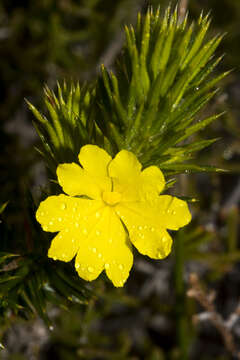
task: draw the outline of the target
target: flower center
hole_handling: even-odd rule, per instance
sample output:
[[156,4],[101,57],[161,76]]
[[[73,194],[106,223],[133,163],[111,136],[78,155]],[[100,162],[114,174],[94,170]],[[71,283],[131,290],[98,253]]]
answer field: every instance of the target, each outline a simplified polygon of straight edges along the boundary
[[104,191],[102,194],[102,198],[104,202],[108,205],[113,206],[120,202],[121,198],[121,194],[117,192]]

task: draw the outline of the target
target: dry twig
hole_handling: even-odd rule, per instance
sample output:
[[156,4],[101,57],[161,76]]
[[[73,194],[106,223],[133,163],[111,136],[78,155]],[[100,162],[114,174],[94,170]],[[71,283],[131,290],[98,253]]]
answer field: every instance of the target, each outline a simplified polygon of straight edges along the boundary
[[240,307],[238,306],[235,311],[234,311],[225,322],[220,314],[216,311],[214,303],[215,298],[215,294],[213,291],[208,294],[203,290],[201,286],[197,274],[190,274],[189,280],[191,287],[187,293],[188,296],[196,299],[199,303],[206,311],[196,315],[194,315],[193,319],[194,323],[208,320],[212,323],[222,336],[226,349],[234,356],[238,359],[240,359],[240,352],[237,352],[236,346],[234,342],[233,336],[231,332],[231,329],[238,319],[240,314]]

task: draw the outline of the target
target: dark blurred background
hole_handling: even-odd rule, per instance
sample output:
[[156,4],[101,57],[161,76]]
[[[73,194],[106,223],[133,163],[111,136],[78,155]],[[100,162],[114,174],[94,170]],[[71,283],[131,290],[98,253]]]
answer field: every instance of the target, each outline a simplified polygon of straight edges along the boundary
[[[47,181],[44,165],[34,148],[39,140],[32,125],[32,116],[25,102],[26,98],[44,112],[44,106],[42,100],[43,88],[45,84],[54,89],[57,81],[67,80],[94,81],[102,63],[114,70],[114,60],[121,50],[124,39],[124,24],[135,23],[138,10],[144,13],[149,5],[165,7],[170,3],[165,0],[152,1],[136,0],[81,0],[43,0],[39,1],[21,0],[2,0],[0,4],[0,159],[0,204],[9,201],[0,225],[8,227],[9,243],[3,246],[16,250],[24,240],[26,204],[25,199],[27,190],[37,194]],[[96,295],[88,305],[74,306],[69,312],[53,308],[48,309],[55,325],[49,331],[38,317],[28,322],[10,317],[9,323],[1,322],[0,337],[5,346],[5,350],[0,351],[0,359],[14,360],[29,359],[132,359],[163,360],[182,359],[180,347],[185,346],[188,350],[187,358],[196,360],[225,359],[235,359],[227,350],[220,333],[207,321],[192,322],[192,317],[203,310],[194,299],[178,299],[177,294],[174,255],[160,263],[138,256],[125,289],[114,289],[99,278],[93,285]],[[204,15],[211,10],[212,24],[209,34],[226,33],[218,52],[226,54],[217,71],[235,70],[221,83],[221,90],[204,111],[208,114],[226,111],[224,115],[206,130],[205,137],[221,137],[218,142],[198,155],[199,162],[229,169],[232,173],[219,175],[204,174],[184,175],[177,178],[179,185],[174,189],[177,195],[180,186],[186,196],[196,197],[199,201],[192,205],[193,221],[191,226],[178,235],[190,242],[190,250],[184,258],[182,284],[185,294],[190,285],[188,279],[191,273],[197,273],[207,291],[215,290],[217,311],[226,319],[237,312],[240,295],[239,217],[240,183],[239,173],[240,167],[240,77],[239,73],[240,53],[240,0],[183,0],[179,2],[181,12],[189,11],[190,21],[197,19],[203,9]],[[240,344],[240,322],[237,317],[231,328],[235,343]]]

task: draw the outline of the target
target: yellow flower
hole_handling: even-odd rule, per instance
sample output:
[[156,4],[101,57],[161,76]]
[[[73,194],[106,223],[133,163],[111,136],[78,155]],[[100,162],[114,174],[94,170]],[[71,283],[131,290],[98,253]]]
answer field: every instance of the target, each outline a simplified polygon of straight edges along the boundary
[[155,259],[161,259],[167,256],[171,250],[172,240],[166,229],[176,230],[185,225],[192,219],[186,202],[171,196],[158,194],[163,190],[165,182],[162,172],[155,166],[148,167],[142,171],[142,166],[134,154],[125,150],[120,151],[113,160],[107,152],[95,145],[86,145],[81,148],[79,156],[80,166],[75,163],[67,164],[60,164],[57,169],[58,181],[67,195],[50,196],[40,204],[36,214],[36,218],[42,226],[43,230],[58,233],[53,240],[48,253],[48,257],[68,262],[76,255],[75,266],[79,276],[86,280],[91,281],[97,278],[101,272],[105,269],[107,275],[116,287],[122,286],[128,277],[133,263],[132,244],[137,248],[140,253]]

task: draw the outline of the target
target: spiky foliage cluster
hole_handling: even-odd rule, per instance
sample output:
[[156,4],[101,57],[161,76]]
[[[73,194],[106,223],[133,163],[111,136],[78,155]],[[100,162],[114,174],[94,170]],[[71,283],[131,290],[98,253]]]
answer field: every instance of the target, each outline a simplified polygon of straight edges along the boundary
[[189,141],[189,137],[203,129],[220,115],[214,115],[194,123],[197,115],[204,106],[216,93],[215,86],[227,73],[213,78],[209,77],[221,59],[221,57],[215,58],[213,54],[222,39],[222,35],[217,35],[209,41],[205,39],[210,22],[209,16],[200,16],[198,23],[188,26],[187,17],[180,23],[177,16],[177,9],[171,16],[169,7],[161,19],[159,9],[155,14],[150,10],[144,18],[139,13],[136,31],[133,27],[126,27],[126,42],[123,55],[118,61],[116,74],[108,74],[106,69],[102,66],[102,76],[98,82],[98,98],[101,108],[100,116],[96,120],[104,133],[105,132],[115,148],[126,148],[134,151],[145,165],[156,164],[167,172],[200,171],[213,170],[213,168],[203,167],[185,162],[193,157],[194,153],[213,143],[217,139]]
[[[212,144],[217,139],[203,140],[195,139],[191,136],[203,129],[221,114],[215,115],[195,122],[198,113],[216,93],[215,85],[228,73],[222,74],[216,77],[211,77],[212,72],[220,61],[222,57],[214,57],[214,52],[222,39],[222,35],[217,35],[211,39],[205,40],[210,23],[209,16],[200,16],[197,24],[193,23],[189,26],[187,16],[180,23],[177,14],[177,8],[172,14],[169,7],[162,18],[158,9],[155,13],[150,9],[144,17],[139,13],[136,29],[131,26],[125,29],[126,39],[122,55],[117,60],[115,73],[109,73],[103,64],[101,75],[90,91],[85,88],[81,91],[79,85],[67,87],[64,83],[63,89],[58,85],[58,96],[47,89],[45,93],[46,104],[50,115],[49,120],[40,115],[31,104],[30,107],[38,119],[36,127],[45,147],[45,158],[55,159],[56,163],[75,159],[79,148],[86,143],[95,143],[106,148],[113,154],[124,148],[133,151],[144,165],[156,164],[167,173],[177,173],[187,171],[202,171],[219,170],[210,166],[200,166],[186,161],[192,158],[196,152]],[[40,122],[44,129],[37,128]]]

